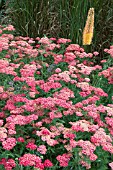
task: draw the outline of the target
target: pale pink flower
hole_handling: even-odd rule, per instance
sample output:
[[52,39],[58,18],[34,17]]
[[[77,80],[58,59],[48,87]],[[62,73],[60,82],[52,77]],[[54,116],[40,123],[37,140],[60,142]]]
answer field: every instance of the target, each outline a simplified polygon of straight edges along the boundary
[[95,55],[96,57],[99,53],[96,51],[92,53]]
[[60,38],[57,40],[58,45],[59,44],[64,44],[72,41],[70,39]]
[[0,88],[0,93],[3,93],[4,89],[1,85]]
[[41,153],[42,154],[46,154],[47,150],[45,145],[40,145],[37,147],[37,151]]
[[5,139],[6,137],[7,139],[7,132],[6,128],[2,127],[0,127],[0,141],[4,141]]
[[39,41],[39,43],[46,44],[50,44],[51,42],[51,40],[49,38],[45,37],[43,39],[42,37]]
[[101,60],[101,63],[106,63],[108,61],[106,60]]
[[109,166],[111,167],[111,170],[113,170],[113,162],[112,162],[110,164],[109,162]]
[[62,69],[58,68],[54,71],[57,73],[61,72],[61,70]]
[[4,122],[4,121],[0,119],[0,126],[2,126]]
[[31,98],[35,98],[35,94],[37,93],[34,92],[29,92],[29,94]]

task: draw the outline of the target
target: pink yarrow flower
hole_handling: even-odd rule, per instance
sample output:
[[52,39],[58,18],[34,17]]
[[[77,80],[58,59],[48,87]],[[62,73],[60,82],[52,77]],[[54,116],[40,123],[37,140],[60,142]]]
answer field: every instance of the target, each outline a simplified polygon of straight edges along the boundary
[[3,140],[2,145],[5,150],[9,150],[13,149],[13,148],[16,144],[16,139],[12,137],[13,138],[7,138],[4,142]]
[[109,162],[109,166],[111,167],[111,170],[113,170],[113,162],[112,162],[110,164]]
[[26,146],[26,148],[33,150],[35,150],[37,147],[37,145],[33,144],[35,143],[29,142]]
[[4,165],[5,170],[12,170],[15,166],[16,168],[16,164],[14,160],[12,159],[8,159],[2,158],[0,162],[0,165]]
[[53,166],[52,162],[48,159],[47,158],[44,162],[44,167],[52,167]]
[[35,166],[37,162],[39,165],[41,162],[41,158],[40,157],[33,154],[27,153],[29,154],[24,154],[23,156],[19,158],[19,164],[25,166]]
[[38,145],[37,151],[41,153],[42,154],[46,154],[46,152],[47,150],[45,145],[40,145],[39,147]]

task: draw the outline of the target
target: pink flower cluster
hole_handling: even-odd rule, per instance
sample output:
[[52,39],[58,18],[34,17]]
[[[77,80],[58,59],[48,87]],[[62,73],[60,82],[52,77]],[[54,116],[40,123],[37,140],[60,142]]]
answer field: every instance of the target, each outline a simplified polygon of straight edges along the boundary
[[48,160],[43,161],[45,162],[43,164],[42,161],[40,157],[33,154],[24,154],[23,156],[19,158],[19,164],[25,166],[34,166],[35,168],[39,168],[40,170],[44,170],[45,167],[52,167],[53,165],[51,161],[47,159]]
[[102,146],[103,150],[110,152],[112,154],[113,154],[113,150],[112,139],[108,134],[107,136],[103,128],[99,128],[91,138],[91,142],[95,144],[97,146]]
[[105,52],[109,54],[110,54],[111,57],[113,57],[113,44],[112,46],[111,44],[110,49],[104,49]]
[[70,154],[66,154],[64,153],[63,155],[59,155],[55,158],[59,161],[61,167],[67,167],[68,165],[69,159],[70,161],[71,155]]
[[71,129],[72,127],[72,130],[77,132],[80,131],[84,132],[85,131],[90,132],[94,132],[100,127],[97,125],[92,124],[88,121],[84,120],[80,120],[75,122],[70,122],[68,123],[72,125]]
[[113,67],[109,67],[108,69],[104,70],[97,75],[102,76],[103,74],[104,77],[108,79],[108,83],[111,84],[113,84]]
[[12,159],[8,159],[2,158],[0,161],[0,165],[4,165],[5,169],[6,170],[12,170],[15,166],[16,168],[16,164],[14,160]]
[[16,144],[16,139],[12,137],[10,138],[8,138],[2,142],[2,145],[5,150],[9,150],[13,149]]

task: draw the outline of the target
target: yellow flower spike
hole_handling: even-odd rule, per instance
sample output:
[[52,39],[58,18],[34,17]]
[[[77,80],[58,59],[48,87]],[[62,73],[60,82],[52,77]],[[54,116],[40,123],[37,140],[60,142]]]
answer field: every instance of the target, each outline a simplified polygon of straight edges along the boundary
[[90,45],[92,41],[93,36],[94,24],[94,8],[90,8],[88,12],[88,14],[85,27],[84,26],[83,37],[83,45]]

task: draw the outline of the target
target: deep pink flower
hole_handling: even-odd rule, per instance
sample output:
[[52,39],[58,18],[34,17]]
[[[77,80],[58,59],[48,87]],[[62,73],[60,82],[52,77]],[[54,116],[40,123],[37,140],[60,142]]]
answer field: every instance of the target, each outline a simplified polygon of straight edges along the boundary
[[19,142],[23,142],[21,143],[25,142],[24,138],[22,137],[18,137],[17,140]]
[[38,170],[44,170],[44,164],[40,162],[38,162],[35,164],[35,168]]
[[52,162],[48,159],[47,158],[44,162],[44,166],[47,167],[52,167],[53,166]]
[[29,142],[26,146],[26,148],[28,148],[32,150],[35,150],[37,147],[37,145],[33,144],[35,143]]
[[16,164],[15,161],[12,159],[7,159],[7,160],[4,158],[2,158],[0,162],[0,165],[4,165],[5,170],[12,170],[15,166],[16,168]]

